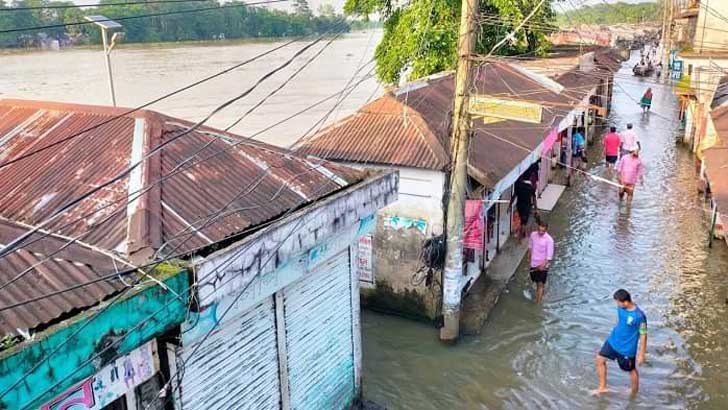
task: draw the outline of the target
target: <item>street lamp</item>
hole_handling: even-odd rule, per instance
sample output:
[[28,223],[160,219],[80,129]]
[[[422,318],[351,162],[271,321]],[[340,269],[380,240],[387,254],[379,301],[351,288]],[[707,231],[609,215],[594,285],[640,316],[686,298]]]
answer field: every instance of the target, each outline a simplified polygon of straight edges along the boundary
[[105,57],[105,61],[108,74],[108,80],[111,97],[112,105],[116,107],[116,102],[114,86],[110,58],[110,54],[115,45],[123,39],[124,32],[114,32],[109,43],[108,32],[122,28],[122,25],[101,15],[94,15],[92,16],[86,16],[85,19],[100,27],[101,31]]

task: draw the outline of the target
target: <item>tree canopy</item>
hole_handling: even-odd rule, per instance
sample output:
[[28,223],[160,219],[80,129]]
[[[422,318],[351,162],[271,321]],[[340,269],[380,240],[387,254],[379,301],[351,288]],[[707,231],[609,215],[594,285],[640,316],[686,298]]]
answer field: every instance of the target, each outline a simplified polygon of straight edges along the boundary
[[[238,0],[222,3],[216,0],[190,3],[173,3],[110,5],[105,3],[119,3],[119,0],[101,0],[98,7],[83,9],[77,7],[49,9],[5,11],[0,12],[0,30],[61,24],[82,21],[85,15],[101,14],[112,19],[121,17],[225,6],[215,10],[126,20],[122,22],[126,42],[157,42],[191,40],[208,40],[218,38],[280,37],[323,33],[335,27],[348,29],[348,23],[341,23],[343,17],[332,14],[313,16],[308,8],[306,0],[297,0],[297,13],[292,13],[264,8],[248,7]],[[77,25],[30,31],[0,33],[0,47],[19,47],[34,46],[43,38],[59,39],[80,37],[94,43],[99,42],[98,28],[92,25]],[[0,0],[0,7],[33,7],[53,5],[72,5],[71,1],[61,2],[46,0],[14,0],[8,3]]]
[[[384,36],[375,53],[377,74],[380,80],[387,83],[397,83],[405,72],[409,72],[406,79],[410,80],[455,67],[457,41],[461,4],[461,0],[414,0],[396,4],[389,0],[347,0],[344,11],[348,14],[363,16],[378,12],[384,20]],[[475,35],[477,52],[486,53],[499,41],[511,32],[538,4],[541,0],[480,0],[480,19]],[[552,0],[546,0],[526,26],[516,34],[513,39],[498,50],[497,54],[506,55],[528,53],[541,54],[548,50],[546,36],[551,30],[554,17],[551,7]]]
[[650,2],[631,4],[620,2],[613,4],[598,4],[584,7],[557,14],[557,22],[561,25],[594,24],[613,24],[628,23],[632,24],[659,20],[661,16],[661,9],[659,4],[654,2]]

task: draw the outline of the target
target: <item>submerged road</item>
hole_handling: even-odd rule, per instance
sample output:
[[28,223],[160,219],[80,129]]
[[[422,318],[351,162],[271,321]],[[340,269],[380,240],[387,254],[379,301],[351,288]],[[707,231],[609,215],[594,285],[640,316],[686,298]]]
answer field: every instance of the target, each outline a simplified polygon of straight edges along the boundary
[[[720,242],[707,249],[707,220],[700,195],[696,191],[696,167],[693,155],[675,142],[677,106],[670,89],[629,76],[632,70],[625,66],[617,77],[610,123],[623,130],[627,122],[633,122],[643,144],[643,159],[647,168],[644,187],[638,186],[632,206],[619,205],[615,187],[581,177],[564,195],[554,212],[547,217],[556,243],[556,260],[551,269],[543,306],[537,306],[522,295],[528,284],[525,263],[500,300],[478,338],[463,338],[456,347],[440,345],[433,327],[393,317],[363,312],[364,395],[393,409],[656,409],[728,409],[728,248]],[[628,376],[613,363],[609,364],[609,384],[616,392],[594,398],[589,392],[598,385],[593,358],[615,323],[616,311],[611,295],[619,287],[627,288],[648,317],[649,331],[647,363],[641,367],[641,391],[635,399],[630,398]],[[649,85],[655,92],[652,114],[645,117],[635,102]],[[598,142],[591,149],[590,172],[607,177]]]

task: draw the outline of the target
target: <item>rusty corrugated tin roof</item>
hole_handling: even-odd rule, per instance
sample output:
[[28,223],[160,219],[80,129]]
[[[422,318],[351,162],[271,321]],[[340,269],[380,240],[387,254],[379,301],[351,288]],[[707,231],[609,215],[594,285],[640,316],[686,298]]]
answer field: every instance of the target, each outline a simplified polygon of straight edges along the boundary
[[[21,100],[0,100],[0,164],[110,120],[107,124],[20,161],[0,168],[1,219],[27,227],[38,225],[67,203],[125,171],[132,164],[142,160],[142,165],[118,181],[96,193],[56,219],[46,229],[64,237],[80,236],[80,241],[91,247],[115,252],[120,257],[138,264],[147,262],[155,256],[190,252],[254,228],[287,212],[364,179],[363,172],[203,126],[178,138],[193,124],[144,109],[126,116],[128,109]],[[80,283],[96,274],[97,269],[80,257],[69,257],[69,262],[55,261],[52,270],[44,263],[40,269],[47,269],[48,281],[67,277],[66,283]],[[30,308],[22,321],[8,326],[38,324],[58,313],[85,306],[114,290],[106,283],[85,297],[69,295],[68,310],[62,303],[52,313],[42,314],[31,309],[50,309],[41,305]],[[37,256],[11,255],[0,261],[0,277],[12,277],[23,260],[30,264]],[[9,299],[0,299],[0,304],[12,304],[33,294],[19,290]],[[11,229],[0,224],[0,236],[8,242],[17,237],[7,233]],[[146,156],[161,144],[166,144],[155,154]]]
[[[0,259],[0,283],[5,284],[27,269],[32,269],[0,292],[0,308],[5,308],[35,298],[40,300],[0,311],[0,335],[16,333],[16,329],[31,329],[54,320],[66,313],[95,305],[107,297],[123,288],[123,283],[118,279],[103,280],[47,298],[40,297],[83,283],[87,283],[105,275],[116,273],[114,262],[111,257],[78,243],[71,244],[59,252],[56,251],[67,243],[66,239],[55,236],[48,236],[40,239],[42,235],[37,234],[30,238],[31,242],[28,246],[11,253]],[[28,228],[6,220],[0,220],[0,243],[5,244],[29,230]],[[122,270],[127,268],[124,264],[117,262],[118,269]],[[49,260],[44,261],[50,254],[54,254]]]
[[[295,149],[305,154],[340,161],[414,167],[444,171],[449,163],[449,132],[454,92],[454,74],[444,73],[413,82],[367,105],[354,114],[326,128],[311,138],[297,144]],[[488,187],[493,186],[540,144],[546,132],[564,116],[573,100],[557,93],[544,82],[524,69],[505,62],[485,62],[474,69],[474,91],[501,98],[542,103],[544,107],[541,125],[510,120],[489,124],[476,121],[470,150],[469,165],[471,175]]]

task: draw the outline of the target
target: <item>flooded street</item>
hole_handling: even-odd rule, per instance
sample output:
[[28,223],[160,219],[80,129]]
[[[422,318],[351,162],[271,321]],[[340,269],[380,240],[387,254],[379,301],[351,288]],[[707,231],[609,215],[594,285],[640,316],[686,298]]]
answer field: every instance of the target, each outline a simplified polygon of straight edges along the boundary
[[[123,45],[111,54],[118,106],[125,107],[138,106],[208,76],[233,66],[290,40],[280,41],[237,41],[188,44]],[[0,53],[0,98],[38,99],[75,103],[109,105],[110,100],[102,49],[67,49],[60,52]],[[250,136],[345,88],[355,74],[354,84],[373,69],[374,64],[368,64],[382,35],[381,29],[347,34],[334,42],[293,80],[280,91],[231,130],[241,135]],[[288,46],[252,63],[149,107],[166,114],[193,121],[200,121],[219,105],[249,88],[262,76],[283,63],[313,39],[307,39]],[[355,111],[374,95],[382,91],[373,78],[358,85],[334,110],[338,96],[275,128],[260,134],[256,138],[281,146],[288,146],[313,126],[316,131],[323,120],[330,123]],[[284,81],[325,45],[326,41],[322,41],[264,83],[249,95],[212,117],[207,125],[225,129]]]
[[[625,66],[616,78],[611,122],[621,130],[631,121],[642,139],[643,159],[647,168],[644,186],[638,186],[632,206],[619,205],[615,187],[580,177],[561,199],[554,213],[547,216],[556,245],[556,260],[551,269],[543,306],[537,306],[522,295],[528,284],[524,263],[491,315],[481,336],[463,338],[455,348],[439,344],[436,330],[427,325],[365,311],[363,321],[365,396],[395,409],[628,409],[725,409],[728,402],[728,304],[728,252],[724,244],[716,241],[713,249],[707,248],[707,221],[696,186],[695,160],[691,153],[675,143],[676,99],[668,87],[650,85],[630,76],[631,70]],[[611,294],[620,286],[629,290],[648,318],[649,332],[647,363],[641,367],[641,392],[635,400],[628,397],[629,377],[613,363],[609,363],[609,384],[617,392],[594,398],[589,392],[598,385],[593,358],[616,322],[616,310]],[[635,102],[649,85],[655,90],[653,113],[644,118]],[[606,176],[598,141],[591,150],[590,172]]]

